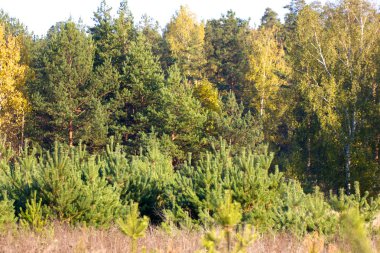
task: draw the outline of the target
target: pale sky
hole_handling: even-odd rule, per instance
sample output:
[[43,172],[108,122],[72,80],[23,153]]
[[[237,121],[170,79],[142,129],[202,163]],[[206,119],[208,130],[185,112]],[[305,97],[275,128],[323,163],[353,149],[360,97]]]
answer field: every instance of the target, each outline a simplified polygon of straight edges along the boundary
[[[159,22],[160,26],[164,28],[181,4],[189,6],[190,10],[196,14],[199,20],[205,20],[213,18],[218,18],[228,10],[231,9],[236,12],[237,16],[244,19],[251,18],[251,25],[259,24],[261,16],[262,16],[266,7],[270,7],[283,17],[286,11],[283,7],[288,4],[290,0],[192,0],[129,0],[128,3],[136,22],[138,22],[143,14],[146,14]],[[37,35],[44,35],[51,26],[57,22],[66,20],[71,16],[76,22],[80,17],[85,25],[92,25],[93,12],[97,10],[101,0],[0,0],[0,8],[7,12],[12,17],[16,17],[27,26],[29,31],[33,31]],[[119,6],[120,0],[107,0],[108,5],[113,7],[114,14]],[[325,3],[325,0],[320,1]]]

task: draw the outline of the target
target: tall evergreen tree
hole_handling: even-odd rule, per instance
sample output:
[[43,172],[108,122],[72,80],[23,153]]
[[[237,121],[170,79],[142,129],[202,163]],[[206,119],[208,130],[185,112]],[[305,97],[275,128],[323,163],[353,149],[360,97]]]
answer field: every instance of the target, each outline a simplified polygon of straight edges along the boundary
[[176,146],[175,154],[171,154],[176,161],[181,161],[185,159],[188,152],[198,154],[207,145],[205,137],[205,125],[207,118],[207,112],[205,108],[202,108],[201,102],[194,96],[194,91],[193,86],[182,77],[178,67],[175,65],[169,69],[168,77],[166,81],[166,85],[160,90],[160,97],[158,105],[150,108],[150,111],[148,120],[153,123],[156,131],[161,134],[166,134]]
[[275,27],[280,27],[281,25],[281,23],[277,13],[270,8],[266,8],[264,14],[261,19],[261,22],[260,27],[271,28]]
[[157,104],[160,89],[163,85],[164,81],[163,73],[157,58],[153,54],[150,47],[143,34],[139,34],[135,42],[132,42],[130,49],[126,57],[126,61],[123,70],[123,74],[121,78],[121,83],[115,101],[117,108],[113,117],[113,130],[126,141],[130,137],[134,138],[139,131],[150,131],[150,123],[145,120],[145,116],[147,112],[148,107]]
[[[42,43],[42,52],[39,59],[36,59],[35,65],[38,78],[28,86],[32,97],[33,111],[35,118],[40,120],[34,122],[37,133],[31,137],[43,141],[47,144],[56,139],[62,141],[67,141],[70,145],[91,134],[88,129],[94,129],[88,126],[94,123],[98,123],[102,114],[99,105],[99,94],[92,82],[92,73],[94,54],[94,46],[91,39],[80,26],[70,21],[58,23],[50,29],[46,38]],[[101,127],[105,127],[104,123]]]
[[111,14],[112,8],[108,6],[105,0],[103,0],[95,13],[93,18],[95,25],[89,29],[96,46],[95,54],[94,67],[98,66],[104,63],[108,59],[110,59],[113,67],[114,66],[121,74],[123,65],[129,46],[135,35],[135,30],[133,22],[133,17],[128,7],[127,1],[121,1],[117,18],[112,17]]
[[246,43],[249,33],[249,25],[248,21],[237,18],[235,13],[232,11],[228,11],[226,15],[222,15],[221,19],[215,19],[207,21],[205,29],[205,49],[207,61],[207,76],[211,82],[216,84],[220,90],[230,90],[234,91],[239,101],[241,97],[241,86],[244,82],[248,60],[247,59],[247,50]]
[[152,49],[153,54],[161,60],[163,56],[164,42],[163,38],[161,34],[159,23],[152,18],[147,16],[148,15],[143,15],[138,25],[138,31],[142,33],[145,37],[147,41],[150,45]]
[[94,66],[102,65],[107,58],[111,59],[115,57],[116,52],[113,44],[114,36],[114,21],[111,15],[112,8],[107,5],[105,0],[102,1],[96,12],[94,12],[93,20],[95,23],[95,25],[89,29],[96,47],[95,51]]

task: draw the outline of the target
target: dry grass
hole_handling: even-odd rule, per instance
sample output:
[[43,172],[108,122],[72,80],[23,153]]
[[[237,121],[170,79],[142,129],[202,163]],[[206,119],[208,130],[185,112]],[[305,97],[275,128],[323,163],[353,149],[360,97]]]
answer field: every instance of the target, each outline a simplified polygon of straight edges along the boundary
[[[10,231],[0,236],[0,252],[24,252],[95,252],[129,252],[130,246],[129,239],[126,237],[114,227],[106,230],[91,228],[84,228],[72,227],[61,225],[55,225],[54,228],[46,229],[43,233],[37,234],[24,230]],[[170,235],[159,229],[150,228],[145,238],[139,239],[139,253],[145,248],[147,252],[173,253],[182,252],[194,252],[201,249],[201,239],[202,233],[198,232],[189,232],[181,230],[175,231]],[[298,253],[311,252],[311,246],[319,252],[333,253],[338,251],[337,245],[333,244],[328,245],[324,240],[315,235],[299,240],[289,234],[273,235],[269,234],[258,238],[247,251],[250,252],[264,253],[271,252],[300,252]]]

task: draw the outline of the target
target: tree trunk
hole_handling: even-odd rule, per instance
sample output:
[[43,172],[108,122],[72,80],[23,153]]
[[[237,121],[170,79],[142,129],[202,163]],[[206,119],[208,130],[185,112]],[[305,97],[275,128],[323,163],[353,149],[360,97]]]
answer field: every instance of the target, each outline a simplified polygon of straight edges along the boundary
[[[379,133],[376,137],[375,145],[374,156],[375,161],[379,164],[380,164],[379,156],[379,152],[380,146],[379,148],[380,142],[380,136]],[[377,92],[378,84],[375,82],[373,82],[372,85],[372,96],[373,102],[376,106],[377,96]]]
[[263,116],[264,112],[264,97],[262,97],[260,103],[260,116]]
[[20,151],[23,147],[24,149],[24,140],[25,136],[24,138],[25,128],[25,114],[26,113],[22,112],[22,116],[21,131],[20,149]]
[[311,127],[311,123],[310,116],[308,118],[307,125],[308,129],[307,144],[307,174],[308,172],[310,176],[311,174],[311,139],[310,135],[311,135],[310,131]]
[[375,148],[375,160],[378,164],[380,163],[379,156],[379,152],[380,146],[379,148],[380,142],[380,135],[378,135],[376,139]]
[[73,145],[73,122],[71,119],[69,122],[69,146],[72,147]]
[[345,180],[346,192],[349,196],[351,192],[351,145],[353,142],[355,137],[356,127],[356,116],[355,109],[352,110],[352,112],[348,112],[347,108],[346,111],[346,121],[348,130],[344,148],[345,166]]
[[350,147],[351,149],[351,144],[349,143],[347,143],[344,148],[345,160],[345,174],[346,180],[345,178],[346,192],[349,196],[351,192],[351,182],[350,184],[351,176],[350,170],[351,160],[351,152]]

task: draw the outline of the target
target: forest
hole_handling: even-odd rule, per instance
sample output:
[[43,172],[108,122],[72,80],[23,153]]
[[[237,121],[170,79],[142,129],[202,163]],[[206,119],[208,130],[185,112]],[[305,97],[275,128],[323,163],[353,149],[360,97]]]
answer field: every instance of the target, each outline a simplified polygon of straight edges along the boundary
[[[126,0],[122,0],[116,13],[102,0],[93,15],[94,24],[89,26],[71,19],[53,24],[44,36],[36,36],[15,17],[10,17],[5,10],[0,10],[0,251],[9,251],[3,248],[11,230],[45,234],[55,226],[67,226],[71,229],[87,227],[96,230],[117,228],[131,240],[127,247],[130,252],[143,252],[141,239],[147,233],[164,231],[169,238],[174,233],[197,233],[200,244],[191,250],[158,251],[148,247],[145,252],[252,252],[251,244],[269,233],[286,235],[309,242],[302,252],[380,252],[380,12],[379,6],[366,0],[341,0],[324,4],[317,2],[307,3],[303,0],[290,0],[283,22],[271,8],[266,9],[259,24],[254,26],[247,20],[237,17],[233,10],[226,11],[220,18],[200,21],[188,6],[181,6],[163,28],[147,15],[136,21]],[[330,250],[329,243],[336,245],[336,251]],[[76,252],[94,252],[87,248]]]

